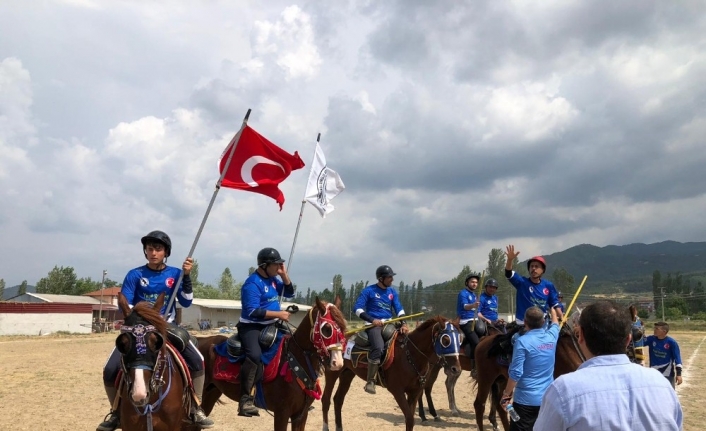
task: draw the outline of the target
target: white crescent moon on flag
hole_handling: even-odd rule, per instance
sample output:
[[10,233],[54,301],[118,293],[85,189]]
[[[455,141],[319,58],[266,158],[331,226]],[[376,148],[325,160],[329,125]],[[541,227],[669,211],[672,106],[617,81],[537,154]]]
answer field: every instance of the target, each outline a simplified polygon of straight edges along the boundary
[[277,166],[284,172],[286,172],[282,165],[272,160],[262,156],[252,156],[243,163],[241,170],[241,177],[243,181],[252,187],[257,187],[260,185],[252,178],[252,171],[254,167],[258,164],[267,164]]

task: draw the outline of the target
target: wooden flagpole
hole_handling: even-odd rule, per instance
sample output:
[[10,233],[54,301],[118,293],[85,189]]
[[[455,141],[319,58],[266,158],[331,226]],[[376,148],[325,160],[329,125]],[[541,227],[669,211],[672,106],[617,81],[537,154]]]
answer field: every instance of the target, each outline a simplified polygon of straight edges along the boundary
[[[208,217],[213,206],[217,195],[221,187],[222,182],[227,172],[233,157],[234,153],[243,130],[246,126],[252,109],[248,109],[242,123],[241,127],[234,137],[231,141],[232,145],[222,172],[217,182],[213,193],[190,250],[186,258],[192,257],[203,230]],[[184,276],[183,271],[181,271],[180,275],[172,294],[170,298],[163,317],[167,320],[167,316],[175,301]]]

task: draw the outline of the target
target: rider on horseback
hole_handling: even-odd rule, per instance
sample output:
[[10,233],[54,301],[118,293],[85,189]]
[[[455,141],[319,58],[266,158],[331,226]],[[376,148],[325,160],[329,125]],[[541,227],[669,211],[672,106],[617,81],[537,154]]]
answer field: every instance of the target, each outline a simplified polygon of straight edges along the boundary
[[241,289],[242,312],[237,328],[246,358],[241,367],[240,375],[241,397],[239,404],[238,415],[247,417],[259,416],[259,410],[253,401],[253,390],[257,382],[262,379],[264,367],[261,359],[262,353],[261,336],[268,327],[275,325],[280,321],[288,321],[290,316],[289,311],[282,311],[280,307],[279,295],[289,298],[294,297],[294,288],[284,265],[284,261],[276,249],[268,247],[261,250],[257,256],[257,269],[246,280]]
[[[192,283],[189,275],[193,264],[193,259],[188,256],[181,267],[184,273],[183,282],[176,293],[174,291],[174,286],[181,273],[180,269],[166,265],[167,258],[171,255],[172,244],[168,235],[161,231],[153,231],[141,238],[143,252],[148,262],[146,265],[130,270],[123,281],[121,291],[131,307],[142,301],[155,302],[161,293],[165,293],[165,306],[161,311],[164,316],[166,307],[172,293],[177,294],[177,300],[182,307],[189,307],[193,299],[193,292]],[[181,353],[186,361],[190,370],[196,396],[201,400],[205,378],[203,358],[196,347],[190,341]],[[103,370],[103,377],[105,389],[112,409],[117,395],[117,389],[114,385],[120,368],[121,355],[118,350],[114,348]],[[194,425],[203,429],[212,427],[215,423],[206,416],[202,410],[195,401],[192,405],[192,418]],[[97,431],[112,431],[121,426],[118,411],[111,411],[105,420],[97,427]],[[176,302],[166,315],[167,322],[173,324],[176,314]]]
[[[362,319],[374,325],[366,330],[371,347],[368,356],[368,367],[367,382],[365,386],[365,391],[371,394],[375,394],[375,377],[378,371],[384,346],[382,331],[385,319],[402,316],[405,314],[397,292],[391,285],[395,274],[390,266],[382,265],[376,271],[377,283],[366,287],[362,291],[354,305],[355,314]],[[405,335],[408,331],[407,323],[403,322],[400,327],[400,332]],[[393,314],[393,307],[396,314]]]
[[497,280],[490,278],[485,283],[485,291],[480,296],[479,302],[480,302],[478,313],[478,319],[485,322],[487,324],[494,326],[504,332],[505,328],[505,321],[499,318],[498,311],[498,299],[496,295],[499,286]]
[[537,306],[546,313],[549,307],[556,309],[558,318],[561,322],[564,314],[559,306],[558,294],[554,285],[549,281],[541,278],[546,271],[546,260],[541,256],[535,256],[528,260],[527,266],[530,277],[524,277],[513,271],[513,265],[520,252],[515,250],[514,245],[508,245],[506,249],[506,260],[505,275],[517,291],[516,302],[516,320],[508,326],[508,331],[521,326],[521,333],[524,333],[524,317],[526,310],[533,306]]
[[469,344],[470,348],[470,352],[469,356],[471,363],[471,376],[475,378],[476,372],[474,352],[476,347],[479,342],[479,338],[474,329],[476,317],[476,312],[480,304],[479,300],[475,293],[481,276],[475,273],[469,273],[465,279],[465,288],[458,293],[457,300],[457,315],[459,319],[459,325],[464,334],[465,343]]

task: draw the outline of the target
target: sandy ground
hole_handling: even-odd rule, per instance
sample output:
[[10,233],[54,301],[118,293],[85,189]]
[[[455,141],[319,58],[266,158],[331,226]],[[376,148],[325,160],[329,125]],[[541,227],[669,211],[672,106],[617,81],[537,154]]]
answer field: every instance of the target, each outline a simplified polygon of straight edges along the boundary
[[[4,407],[0,420],[0,430],[7,431],[36,430],[54,430],[58,431],[93,430],[108,411],[107,401],[102,387],[101,370],[113,345],[116,333],[86,336],[42,337],[0,337],[0,405]],[[680,343],[685,369],[685,383],[678,389],[685,416],[685,430],[701,430],[706,416],[700,410],[703,391],[706,387],[706,333],[685,332],[670,334]],[[404,430],[404,419],[392,396],[380,388],[377,395],[368,395],[363,390],[364,381],[357,379],[353,384],[346,399],[343,412],[344,430]],[[475,429],[472,405],[474,394],[471,388],[469,374],[465,371],[456,388],[456,401],[463,414],[459,417],[450,416],[442,376],[434,389],[434,399],[442,421],[422,424],[417,417],[417,429]],[[272,429],[272,418],[263,413],[259,418],[237,417],[237,403],[227,400],[225,405],[217,405],[211,416],[216,422],[215,430],[244,431],[264,431]],[[308,430],[321,430],[323,421],[320,402],[315,402],[307,424]],[[328,421],[333,425],[333,410]],[[492,429],[486,420],[486,430]]]

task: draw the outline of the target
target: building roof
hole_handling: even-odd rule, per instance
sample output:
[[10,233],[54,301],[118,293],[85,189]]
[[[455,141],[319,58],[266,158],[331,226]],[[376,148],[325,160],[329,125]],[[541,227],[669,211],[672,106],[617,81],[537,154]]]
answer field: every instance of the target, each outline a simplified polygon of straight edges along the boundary
[[118,286],[116,287],[112,287],[98,290],[90,292],[84,294],[84,296],[98,297],[105,296],[109,297],[113,296],[117,296],[120,292],[122,287]]
[[82,295],[78,296],[74,295],[64,295],[37,293],[31,293],[27,292],[26,295],[37,298],[45,302],[52,303],[82,304],[100,304],[100,300],[95,298]]
[[[235,309],[239,310],[242,309],[242,304],[240,300],[207,299],[201,298],[194,298],[191,305],[197,305],[201,307],[207,308],[230,309]],[[298,306],[299,310],[304,311],[310,310],[313,306],[299,304],[295,304],[290,302],[282,302],[281,307],[283,310],[288,306],[293,304]]]

